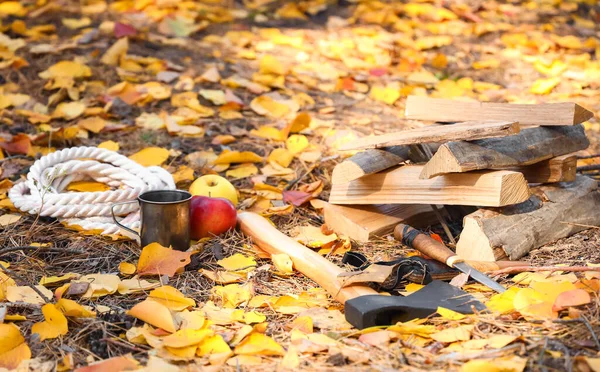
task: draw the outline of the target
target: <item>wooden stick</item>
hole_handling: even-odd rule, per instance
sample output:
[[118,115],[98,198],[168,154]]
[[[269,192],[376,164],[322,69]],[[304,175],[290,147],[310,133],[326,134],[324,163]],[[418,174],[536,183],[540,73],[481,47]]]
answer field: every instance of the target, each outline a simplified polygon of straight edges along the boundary
[[539,272],[544,271],[553,272],[558,271],[577,272],[600,271],[600,267],[578,266],[544,266],[540,267],[522,266],[518,266],[514,267],[509,267],[499,270],[487,271],[488,275],[493,276],[505,274],[511,274],[525,272]]
[[517,166],[529,165],[558,156],[582,150],[590,146],[582,125],[576,126],[550,127],[541,127],[522,130],[520,134],[503,138],[486,139],[469,142],[462,141],[450,142],[442,145],[423,169],[421,177],[425,179],[448,173],[457,173],[485,169],[504,169]]
[[395,169],[363,177],[346,184],[333,184],[330,195],[330,203],[335,204],[437,204],[488,206],[503,206],[523,202],[529,198],[529,189],[526,181],[521,173],[509,171],[485,171],[473,172],[457,175],[447,175],[428,180],[418,179],[424,166],[404,166]]
[[512,168],[510,170],[521,172],[525,177],[529,183],[544,183],[567,182],[575,181],[577,172],[576,171],[577,157],[573,154],[566,154],[568,155],[563,155],[531,165]]
[[375,237],[381,237],[392,232],[395,226],[399,223],[404,223],[419,227],[429,226],[437,222],[435,215],[430,206],[417,204],[411,205],[391,204],[369,205],[335,205],[324,202],[323,205],[324,221],[331,229],[337,233],[348,237],[359,242],[366,242]]
[[445,142],[459,140],[474,140],[488,138],[503,137],[519,133],[520,129],[518,123],[513,121],[503,121],[488,120],[484,121],[475,121],[463,122],[451,125],[433,125],[424,127],[409,129],[403,131],[370,137],[362,138],[344,145],[339,150],[354,150],[402,145],[426,143]]
[[342,288],[342,284],[337,278],[344,270],[317,253],[295,241],[279,231],[266,219],[257,214],[249,212],[238,213],[238,225],[244,234],[252,238],[253,242],[265,251],[271,254],[278,254],[285,253],[291,258],[294,268],[313,280],[322,287],[338,301],[342,303],[353,298],[364,295],[378,294],[375,290],[365,286],[350,286]]
[[518,121],[521,127],[530,126],[558,126],[579,124],[592,118],[594,114],[586,109],[574,103],[515,104],[463,101],[415,96],[409,96],[406,103],[405,117],[409,119],[428,120],[442,122],[455,122],[480,120],[483,118],[493,120]]
[[[585,176],[578,176],[574,183],[532,187],[533,196],[526,202],[510,207],[499,209],[487,208],[481,209],[465,217],[463,223],[464,228],[457,244],[457,252],[462,258],[470,260],[492,261],[508,258],[515,261],[532,250],[583,230],[590,226],[600,226],[600,194],[597,190],[597,182]],[[569,220],[570,224],[562,223]]]

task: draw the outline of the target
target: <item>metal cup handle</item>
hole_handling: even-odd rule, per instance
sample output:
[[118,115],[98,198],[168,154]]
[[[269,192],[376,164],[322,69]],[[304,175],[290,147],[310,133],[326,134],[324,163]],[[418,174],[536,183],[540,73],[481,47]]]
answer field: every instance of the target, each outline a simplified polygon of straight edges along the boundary
[[119,205],[127,204],[132,203],[139,203],[139,201],[137,200],[132,200],[134,201],[130,201],[120,202],[112,204],[111,209],[112,217],[115,224],[124,229],[136,235],[141,238],[140,234],[136,231],[122,224],[118,221],[114,211],[114,208]]

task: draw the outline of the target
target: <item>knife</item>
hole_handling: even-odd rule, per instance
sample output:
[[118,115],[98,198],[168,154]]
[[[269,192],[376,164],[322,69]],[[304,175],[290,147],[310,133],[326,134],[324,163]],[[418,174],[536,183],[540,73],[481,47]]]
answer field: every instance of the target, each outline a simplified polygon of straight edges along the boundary
[[451,250],[442,243],[434,239],[418,230],[404,224],[400,224],[395,227],[394,234],[394,238],[409,247],[415,249],[437,261],[444,263],[451,268],[455,268],[471,277],[478,282],[499,293],[503,293],[507,289],[489,277],[474,268],[463,260]]

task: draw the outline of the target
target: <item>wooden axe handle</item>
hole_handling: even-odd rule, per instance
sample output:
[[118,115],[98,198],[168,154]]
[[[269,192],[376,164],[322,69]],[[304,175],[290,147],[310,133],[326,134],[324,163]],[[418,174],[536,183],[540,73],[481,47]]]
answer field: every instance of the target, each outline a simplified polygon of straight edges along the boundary
[[262,249],[270,254],[287,254],[291,259],[295,268],[321,286],[334,298],[342,303],[358,296],[378,294],[375,290],[365,286],[350,286],[342,288],[337,276],[345,271],[317,253],[295,241],[278,230],[265,218],[257,214],[249,212],[242,212],[238,214],[238,225],[243,233],[249,237]]

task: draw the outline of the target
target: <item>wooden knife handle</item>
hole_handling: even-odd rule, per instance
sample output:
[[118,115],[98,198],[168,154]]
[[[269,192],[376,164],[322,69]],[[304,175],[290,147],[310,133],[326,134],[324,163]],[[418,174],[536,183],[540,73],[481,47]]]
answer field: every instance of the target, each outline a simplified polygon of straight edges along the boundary
[[418,230],[408,225],[402,224],[398,224],[394,230],[394,238],[409,247],[415,249],[424,254],[436,260],[445,264],[448,264],[448,259],[456,255],[455,253],[443,244]]
[[271,254],[287,254],[291,259],[295,268],[306,276],[313,280],[323,288],[334,298],[342,303],[358,296],[379,294],[368,286],[349,286],[343,288],[337,278],[344,270],[317,253],[295,241],[278,230],[265,218],[257,214],[249,212],[238,213],[238,225],[244,234],[252,238],[253,242],[265,251]]

